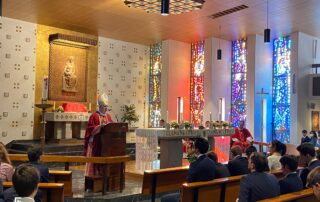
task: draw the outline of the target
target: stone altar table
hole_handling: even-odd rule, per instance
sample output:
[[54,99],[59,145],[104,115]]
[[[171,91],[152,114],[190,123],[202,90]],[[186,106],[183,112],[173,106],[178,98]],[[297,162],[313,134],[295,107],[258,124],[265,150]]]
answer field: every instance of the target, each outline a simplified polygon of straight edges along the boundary
[[47,124],[49,129],[48,131],[47,129],[47,136],[52,139],[52,138],[57,139],[65,139],[80,138],[84,138],[87,122],[88,121],[91,114],[92,113],[82,112],[46,112],[45,115],[45,120],[49,123]]
[[[229,136],[235,133],[233,128],[225,129],[205,129],[201,130],[197,129],[188,130],[182,129],[171,129],[169,130],[160,128],[154,129],[136,129],[136,170],[143,171],[147,169],[153,169],[151,164],[157,160],[158,155],[157,151],[158,141],[160,141],[160,168],[176,167],[182,165],[182,138],[190,138],[203,137],[209,139],[209,142],[213,142],[214,137]],[[226,146],[230,149],[230,144]],[[213,148],[215,143],[212,143]]]

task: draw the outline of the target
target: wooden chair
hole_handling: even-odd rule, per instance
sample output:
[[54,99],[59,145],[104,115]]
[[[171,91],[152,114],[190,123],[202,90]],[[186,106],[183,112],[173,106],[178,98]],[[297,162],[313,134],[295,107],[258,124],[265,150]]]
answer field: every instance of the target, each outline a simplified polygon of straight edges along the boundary
[[289,201],[302,202],[313,202],[317,201],[313,193],[313,191],[310,187],[309,189],[307,189],[300,191],[287,194],[281,195],[277,197],[272,198],[259,201],[260,202],[285,202]]
[[[64,202],[64,194],[63,196],[64,190],[64,184],[60,183],[39,183],[39,187],[37,188],[41,189],[42,193],[42,197],[41,201],[44,202]],[[13,186],[12,182],[3,182],[3,188],[5,189],[9,188]]]
[[147,170],[144,172],[142,190],[142,195],[151,195],[151,201],[154,202],[156,197],[156,193],[159,193],[173,191],[178,191],[183,183],[187,180],[186,179],[188,172],[188,167],[176,167],[172,168],[168,168],[156,170]]

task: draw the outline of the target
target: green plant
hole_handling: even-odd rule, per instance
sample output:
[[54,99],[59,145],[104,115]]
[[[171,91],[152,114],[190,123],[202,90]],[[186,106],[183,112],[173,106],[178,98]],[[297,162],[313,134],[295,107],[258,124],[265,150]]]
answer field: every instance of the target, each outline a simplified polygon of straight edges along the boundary
[[175,129],[179,129],[179,124],[177,122],[173,121],[172,123],[171,121],[171,127]]
[[133,104],[131,105],[124,105],[124,109],[125,109],[124,113],[121,119],[123,123],[124,122],[128,122],[130,126],[132,122],[136,122],[139,121],[139,117],[136,114],[135,106]]
[[192,127],[192,126],[188,121],[184,121],[183,124],[185,129],[191,129]]

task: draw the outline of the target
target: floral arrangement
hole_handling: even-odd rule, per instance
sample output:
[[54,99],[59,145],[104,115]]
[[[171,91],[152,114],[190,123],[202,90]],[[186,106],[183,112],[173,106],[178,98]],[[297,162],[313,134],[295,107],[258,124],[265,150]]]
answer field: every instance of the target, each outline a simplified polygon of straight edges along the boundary
[[229,127],[230,125],[230,123],[229,122],[225,122],[225,120],[222,124],[223,127]]
[[174,121],[171,122],[171,127],[175,129],[179,129],[179,127],[180,127],[178,123]]
[[187,121],[185,121],[181,124],[183,124],[185,129],[192,129],[192,124]]

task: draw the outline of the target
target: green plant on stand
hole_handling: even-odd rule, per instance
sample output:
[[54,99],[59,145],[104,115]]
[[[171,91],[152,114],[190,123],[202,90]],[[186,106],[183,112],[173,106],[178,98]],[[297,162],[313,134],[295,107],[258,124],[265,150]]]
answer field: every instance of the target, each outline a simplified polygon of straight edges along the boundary
[[122,122],[127,122],[130,127],[132,122],[134,123],[140,120],[139,119],[139,118],[137,114],[136,113],[135,107],[132,103],[132,105],[124,105],[124,109],[125,109],[124,113],[121,119]]

